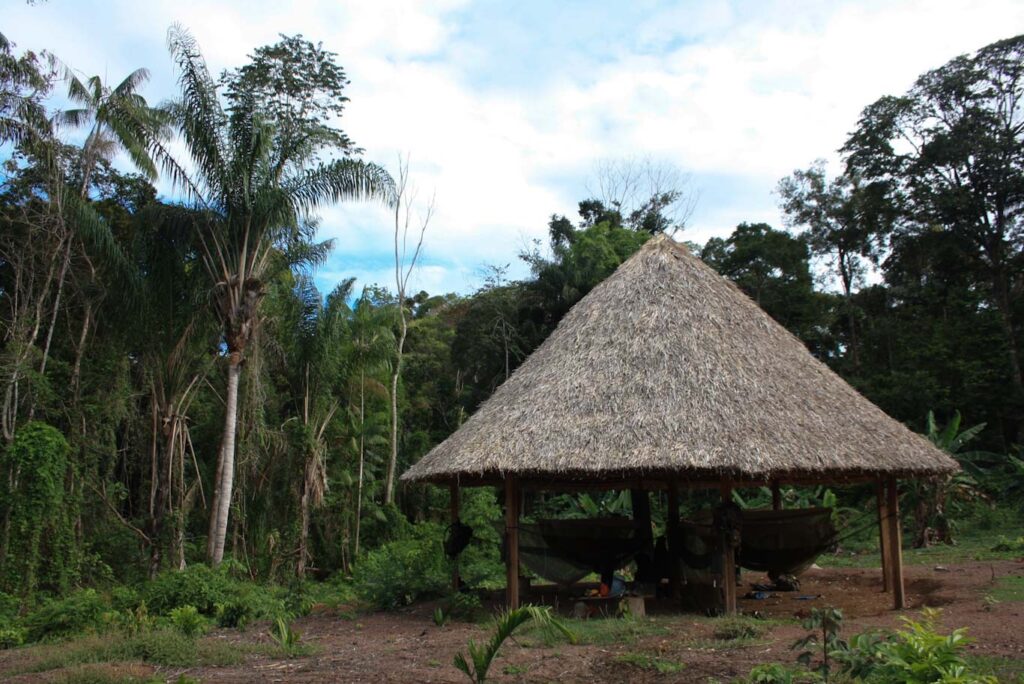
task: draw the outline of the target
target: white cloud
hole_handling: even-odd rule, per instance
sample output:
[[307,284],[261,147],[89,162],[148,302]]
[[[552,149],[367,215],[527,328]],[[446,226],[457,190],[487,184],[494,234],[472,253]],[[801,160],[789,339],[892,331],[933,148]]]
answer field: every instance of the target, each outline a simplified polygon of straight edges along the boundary
[[[572,213],[596,159],[650,154],[688,169],[707,186],[686,238],[699,241],[724,233],[743,220],[782,224],[771,192],[778,178],[821,157],[832,158],[864,106],[883,94],[903,92],[920,73],[1002,37],[1024,23],[1024,4],[1009,0],[873,0],[843,3],[781,0],[645,4],[641,10],[618,5],[546,6],[392,0],[296,3],[159,0],[142,4],[120,0],[99,12],[89,4],[48,3],[7,8],[4,30],[23,47],[49,47],[85,72],[118,75],[144,63],[154,71],[151,100],[173,93],[173,76],[163,43],[167,26],[176,20],[194,31],[214,72],[240,64],[255,47],[297,31],[337,52],[352,81],[344,127],[373,160],[392,167],[399,153],[412,153],[413,175],[423,197],[436,191],[437,209],[427,238],[423,288],[472,290],[480,262],[514,263],[517,251],[531,238],[543,238],[550,213]],[[338,240],[338,253],[320,280],[349,273],[386,282],[383,265],[391,252],[391,217],[377,206],[347,205],[324,211],[323,235]],[[591,15],[601,26],[584,26]]]

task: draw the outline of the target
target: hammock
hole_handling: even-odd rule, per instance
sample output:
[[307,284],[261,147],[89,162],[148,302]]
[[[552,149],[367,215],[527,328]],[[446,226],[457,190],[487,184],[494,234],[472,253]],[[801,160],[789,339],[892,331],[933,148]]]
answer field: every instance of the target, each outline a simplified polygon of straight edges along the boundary
[[[750,570],[766,572],[773,576],[788,574],[798,575],[808,568],[818,556],[836,542],[837,532],[833,523],[831,508],[808,508],[787,510],[741,510],[739,565]],[[675,547],[686,566],[697,569],[709,568],[714,560],[718,543],[717,533],[710,524],[710,513],[706,513],[695,521],[681,521],[680,526],[680,538]]]
[[[650,539],[637,536],[636,526],[631,519],[623,517],[581,519],[551,519],[519,524],[519,557],[522,564],[538,576],[563,586],[569,586],[589,574],[617,570],[628,564],[637,553],[650,543]],[[502,534],[505,528],[499,521],[494,525]]]

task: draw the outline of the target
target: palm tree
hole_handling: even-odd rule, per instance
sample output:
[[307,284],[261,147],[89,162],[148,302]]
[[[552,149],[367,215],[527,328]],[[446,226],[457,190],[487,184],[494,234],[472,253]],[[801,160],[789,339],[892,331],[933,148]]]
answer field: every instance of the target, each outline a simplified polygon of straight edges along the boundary
[[[68,84],[68,99],[80,107],[57,112],[56,122],[78,128],[88,126],[89,130],[81,151],[80,168],[81,178],[78,189],[78,198],[87,200],[91,178],[100,160],[109,160],[119,151],[125,152],[140,171],[151,181],[157,180],[158,172],[149,151],[167,135],[166,118],[160,110],[149,107],[146,101],[136,90],[149,79],[149,71],[141,68],[132,72],[116,86],[112,88],[105,84],[99,76],[92,76],[83,83],[70,68],[65,70],[65,78]],[[64,237],[63,253],[54,302],[40,366],[40,374],[44,373],[56,325],[66,278],[77,237],[74,222],[68,222],[69,229]],[[87,305],[81,336],[83,343],[78,346],[83,349],[91,318],[92,308]]]
[[212,283],[211,298],[214,312],[220,324],[228,367],[224,427],[218,458],[207,549],[210,561],[216,566],[223,558],[234,476],[238,389],[247,347],[255,331],[267,280],[276,272],[300,264],[312,264],[324,259],[330,243],[314,243],[315,225],[311,215],[322,206],[342,200],[369,198],[391,200],[393,182],[381,167],[348,157],[313,164],[309,156],[293,157],[294,147],[277,144],[274,122],[263,113],[255,97],[237,96],[229,112],[220,104],[215,83],[191,34],[176,26],[169,33],[169,47],[180,71],[181,97],[167,107],[188,151],[192,171],[185,173],[181,165],[164,165],[204,217],[197,221],[204,267]]
[[296,417],[297,429],[292,432],[303,460],[303,478],[300,497],[300,522],[296,575],[300,578],[305,576],[306,564],[310,557],[308,541],[312,509],[322,506],[327,488],[327,441],[325,433],[338,412],[340,401],[336,393],[346,366],[344,339],[347,332],[348,301],[355,279],[348,279],[339,284],[324,302],[308,276],[299,276],[290,299],[293,313],[282,321],[289,329],[281,331],[286,338],[285,363],[295,403]]

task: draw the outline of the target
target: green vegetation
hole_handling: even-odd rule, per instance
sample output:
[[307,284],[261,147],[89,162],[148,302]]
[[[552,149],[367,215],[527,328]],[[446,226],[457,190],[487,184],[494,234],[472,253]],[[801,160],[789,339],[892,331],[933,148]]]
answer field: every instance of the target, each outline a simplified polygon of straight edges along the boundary
[[632,666],[642,670],[646,670],[656,672],[662,674],[673,674],[681,672],[685,669],[685,665],[681,663],[661,657],[653,655],[640,653],[629,653],[616,658],[616,662]]
[[815,609],[803,625],[810,633],[795,643],[793,648],[802,650],[797,659],[800,668],[777,664],[767,664],[753,669],[744,681],[754,684],[789,684],[795,682],[838,682],[853,681],[877,684],[995,684],[996,679],[990,672],[1003,664],[969,659],[964,652],[969,640],[964,629],[957,629],[948,634],[939,633],[936,622],[939,611],[925,608],[919,621],[903,616],[904,627],[892,633],[867,631],[843,640],[840,634],[843,618],[840,611],[833,609]]
[[[108,681],[121,675],[87,665],[135,660],[162,666],[238,662],[247,650],[202,638],[203,631],[270,621],[278,655],[302,650],[291,621],[319,604],[351,618],[361,609],[392,609],[427,599],[446,599],[436,621],[479,617],[476,590],[502,587],[498,497],[491,487],[462,492],[461,519],[473,536],[457,561],[445,556],[450,492],[428,484],[396,489],[394,477],[455,431],[556,327],[568,310],[656,234],[684,228],[678,209],[686,187],[634,187],[635,200],[582,198],[576,216],[551,216],[546,238],[523,251],[528,277],[509,281],[506,267],[493,267],[473,294],[407,293],[346,278],[328,293],[317,290],[315,271],[334,246],[318,238],[319,212],[337,202],[361,199],[408,207],[387,170],[368,162],[338,123],[346,108],[348,78],[333,52],[300,36],[282,36],[215,78],[191,34],[175,26],[168,37],[179,83],[153,107],[139,94],[149,75],[142,67],[111,83],[65,68],[49,53],[23,51],[0,35],[0,148],[4,154],[0,212],[0,648],[21,648],[31,672],[67,667],[66,681]],[[906,562],[931,565],[1022,556],[1024,402],[1021,209],[1024,205],[1024,140],[1019,103],[1024,102],[1024,38],[1018,35],[929,71],[900,97],[883,97],[866,108],[842,148],[844,167],[832,178],[823,163],[795,171],[778,185],[788,230],[751,222],[693,249],[859,391],[960,461],[962,474],[903,483]],[[877,544],[871,486],[784,487],[786,506],[831,505],[838,523],[854,527],[822,565],[878,565]],[[871,652],[876,672],[893,676],[902,661],[938,674],[964,667],[958,633],[940,638],[928,618],[893,636],[854,638],[849,653]],[[561,517],[632,512],[626,491],[528,496],[534,514]],[[583,644],[634,643],[670,630],[670,619],[624,619],[568,622]],[[818,668],[851,667],[833,618],[819,614],[807,660]],[[741,648],[764,637],[763,624],[732,619],[715,624],[713,648]],[[464,672],[481,681],[506,634],[470,650]],[[983,605],[1022,600],[1020,578],[1003,578]],[[753,488],[734,494],[741,505],[766,506],[771,492]],[[658,495],[650,511],[658,533],[665,532],[668,500]],[[696,492],[682,503],[685,514],[708,506],[718,495]],[[813,676],[767,665],[752,678]],[[534,626],[523,642],[561,638]],[[455,563],[466,590],[449,594]],[[527,620],[505,616],[507,633]],[[652,170],[621,168],[635,180]]]
[[998,601],[1024,601],[1024,577],[1018,576],[1005,576],[999,578],[996,585],[991,591],[991,596]]
[[539,629],[552,633],[556,633],[574,643],[575,638],[572,632],[553,616],[549,607],[527,605],[516,609],[503,612],[496,617],[492,636],[486,643],[478,644],[472,640],[467,643],[468,661],[464,653],[457,653],[453,661],[456,668],[463,673],[473,682],[479,684],[486,681],[489,669],[503,643],[521,626],[532,621]]

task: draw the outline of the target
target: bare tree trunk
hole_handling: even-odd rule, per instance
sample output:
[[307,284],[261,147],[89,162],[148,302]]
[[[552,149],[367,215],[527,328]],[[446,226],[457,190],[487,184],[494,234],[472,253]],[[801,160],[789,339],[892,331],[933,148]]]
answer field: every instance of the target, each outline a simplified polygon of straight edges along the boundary
[[208,544],[208,553],[211,564],[217,567],[223,559],[234,479],[234,465],[239,380],[241,372],[241,352],[235,351],[230,355],[226,396],[225,419],[222,443],[218,459],[218,475],[211,514],[210,537]]
[[391,418],[390,453],[385,482],[385,504],[393,503],[398,449],[398,399],[397,395],[405,343],[408,327],[405,312],[406,291],[410,276],[416,265],[422,251],[424,236],[434,210],[433,198],[427,206],[425,215],[420,217],[418,238],[407,265],[406,260],[411,214],[415,191],[409,187],[409,166],[408,155],[404,160],[399,155],[394,218],[394,240],[395,276],[400,322],[400,333],[396,346],[396,358],[391,379]]
[[67,273],[70,263],[73,244],[73,240],[69,237],[67,241],[67,245],[58,278],[58,283],[50,322],[44,346],[42,359],[40,365],[40,374],[44,376],[54,331],[56,325],[63,291]]
[[397,465],[398,443],[398,387],[400,376],[405,342],[407,335],[407,323],[404,310],[404,297],[399,297],[400,321],[400,334],[397,343],[397,350],[396,361],[393,368],[391,380],[391,447],[385,485],[385,505],[394,502],[394,484]]

